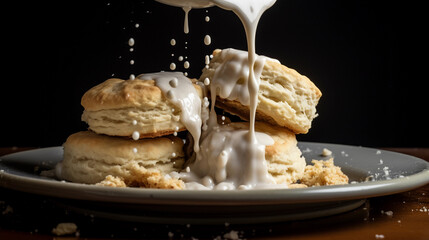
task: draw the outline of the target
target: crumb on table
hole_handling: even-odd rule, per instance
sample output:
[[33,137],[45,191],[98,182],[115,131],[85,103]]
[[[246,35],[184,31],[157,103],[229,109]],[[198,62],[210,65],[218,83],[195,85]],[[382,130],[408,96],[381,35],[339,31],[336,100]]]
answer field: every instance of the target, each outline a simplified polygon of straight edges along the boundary
[[59,223],[53,230],[52,228],[52,233],[59,236],[63,235],[72,234],[76,232],[77,230],[77,225],[74,223]]

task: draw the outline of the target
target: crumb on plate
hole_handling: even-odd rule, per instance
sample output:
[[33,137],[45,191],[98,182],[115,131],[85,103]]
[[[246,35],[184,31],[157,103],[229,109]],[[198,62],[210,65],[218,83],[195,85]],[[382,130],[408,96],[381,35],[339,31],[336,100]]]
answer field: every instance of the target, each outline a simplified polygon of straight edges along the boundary
[[325,161],[321,160],[312,160],[312,165],[306,165],[303,178],[301,179],[301,183],[310,186],[316,186],[335,185],[348,184],[349,178],[342,172],[340,167],[334,165],[333,157],[330,159]]

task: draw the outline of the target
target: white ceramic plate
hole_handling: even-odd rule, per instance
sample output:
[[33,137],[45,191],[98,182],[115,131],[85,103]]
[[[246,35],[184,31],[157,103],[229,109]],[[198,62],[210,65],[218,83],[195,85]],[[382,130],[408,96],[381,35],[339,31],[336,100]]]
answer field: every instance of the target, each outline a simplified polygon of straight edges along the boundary
[[[322,143],[300,142],[299,146],[308,162],[314,159],[328,159],[320,156],[323,148],[331,150],[336,165],[341,167],[344,173],[348,175],[352,184],[337,186],[312,187],[303,189],[288,189],[216,191],[137,189],[133,188],[115,188],[64,182],[40,176],[40,171],[50,169],[62,159],[62,147],[44,148],[16,153],[0,157],[0,186],[26,192],[54,197],[58,203],[73,209],[99,215],[105,217],[132,221],[186,223],[217,223],[221,222],[238,223],[248,223],[280,221],[295,219],[303,219],[331,215],[351,210],[361,205],[366,198],[393,194],[410,190],[429,183],[429,163],[421,159],[411,156],[377,149]],[[369,176],[373,181],[365,181]]]

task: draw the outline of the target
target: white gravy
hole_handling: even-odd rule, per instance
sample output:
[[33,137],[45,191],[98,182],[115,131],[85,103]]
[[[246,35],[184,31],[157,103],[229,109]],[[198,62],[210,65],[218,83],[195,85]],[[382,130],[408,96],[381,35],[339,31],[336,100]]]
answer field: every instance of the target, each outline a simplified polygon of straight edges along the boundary
[[[258,57],[255,52],[255,38],[258,22],[263,13],[277,1],[275,0],[206,0],[202,1],[188,0],[183,1],[163,0],[157,0],[166,4],[182,7],[185,11],[185,33],[189,32],[187,17],[192,7],[202,3],[206,7],[213,5],[232,11],[239,17],[245,29],[248,48],[248,52],[228,49],[219,54],[227,54],[230,63],[218,69],[213,79],[209,79],[212,103],[208,125],[202,134],[195,129],[196,123],[189,128],[185,125],[194,138],[194,147],[196,154],[196,159],[182,173],[170,173],[176,177],[180,177],[185,181],[187,189],[221,189],[225,190],[234,189],[271,188],[276,187],[274,180],[268,173],[265,158],[265,146],[275,143],[271,137],[262,133],[255,133],[255,117],[258,98],[260,76],[265,61],[265,57]],[[220,97],[239,101],[244,105],[250,106],[250,118],[249,130],[234,129],[229,126],[219,126],[214,108],[217,92]],[[158,85],[167,95],[170,100],[180,102],[176,96],[183,93],[183,91],[173,91],[169,83],[172,77],[165,77],[165,73],[160,73],[162,77],[156,74],[142,75],[148,78],[154,78]],[[182,112],[187,112],[186,107],[183,103]],[[201,102],[198,106],[194,103],[194,107],[201,107]],[[199,125],[201,128],[201,117],[199,117]],[[156,80],[157,79],[170,79],[170,80]]]
[[194,139],[194,151],[199,152],[199,142],[201,134],[202,121],[201,116],[202,102],[191,81],[180,72],[158,72],[154,73],[142,74],[138,76],[139,79],[146,80],[154,80],[156,84],[161,90],[168,100],[181,110],[180,121],[185,125],[186,129],[190,132]]
[[275,183],[273,179],[268,173],[265,158],[265,146],[274,144],[272,138],[264,133],[256,133],[257,141],[253,144],[249,144],[247,140],[248,130],[243,130],[235,129],[227,125],[221,125],[213,128],[202,140],[200,146],[200,152],[197,153],[195,161],[189,165],[190,173],[181,174],[181,178],[186,182],[187,189],[194,189],[203,186],[209,189],[247,189],[259,187],[263,185],[271,184]]
[[[246,106],[250,106],[250,98],[249,87],[247,79],[249,75],[249,69],[248,52],[230,48],[222,50],[219,54],[221,58],[226,60],[221,65],[217,67],[213,77],[211,80],[210,91],[214,92],[223,99],[235,100]],[[267,57],[257,56],[254,65],[254,77],[259,80],[264,65]]]

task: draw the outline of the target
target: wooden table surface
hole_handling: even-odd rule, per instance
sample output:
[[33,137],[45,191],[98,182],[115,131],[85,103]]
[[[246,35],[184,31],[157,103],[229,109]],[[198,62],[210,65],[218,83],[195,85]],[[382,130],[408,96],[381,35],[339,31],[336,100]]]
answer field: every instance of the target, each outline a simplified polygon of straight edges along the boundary
[[[236,225],[232,224],[208,225],[176,225],[124,222],[104,219],[90,215],[80,214],[63,208],[53,203],[49,197],[20,192],[0,187],[0,240],[13,239],[110,239],[236,239],[235,233],[241,239],[349,239],[429,239],[429,184],[417,189],[399,194],[368,199],[364,205],[352,211],[332,216],[306,220],[254,225]],[[78,228],[77,233],[59,237],[50,232],[60,222],[74,222]],[[429,148],[389,148],[388,150],[400,152],[418,157],[429,161]],[[25,150],[29,148],[0,148],[0,155]]]

